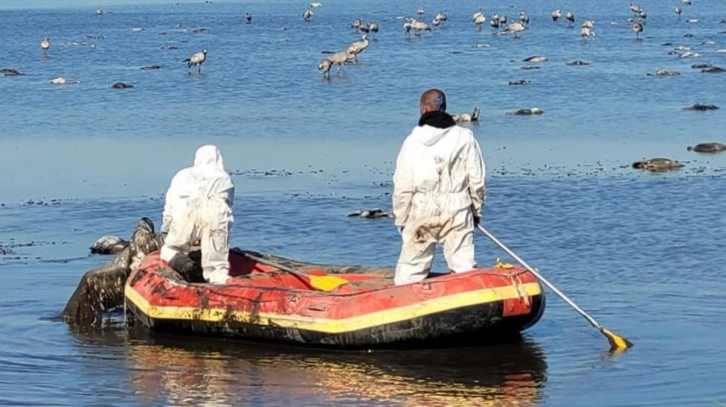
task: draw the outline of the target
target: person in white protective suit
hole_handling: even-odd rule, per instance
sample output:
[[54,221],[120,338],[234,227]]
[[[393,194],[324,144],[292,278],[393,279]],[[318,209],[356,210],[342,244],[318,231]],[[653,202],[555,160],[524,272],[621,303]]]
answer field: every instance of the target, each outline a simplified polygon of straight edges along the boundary
[[160,254],[161,259],[167,261],[169,265],[191,280],[196,273],[193,267],[198,267],[188,256],[193,241],[200,240],[202,259],[202,274],[205,281],[214,284],[225,284],[229,276],[229,248],[228,243],[229,231],[233,222],[232,208],[234,196],[234,185],[229,175],[224,169],[222,157],[218,148],[213,145],[205,145],[196,151],[193,167],[182,169],[173,178],[166,194],[163,216],[163,228],[168,232]]
[[397,158],[393,180],[394,188],[392,198],[393,214],[402,239],[402,246],[395,272],[395,285],[418,282],[426,278],[431,269],[436,244],[441,243],[450,272],[465,272],[476,268],[473,238],[473,229],[478,225],[486,197],[485,180],[485,166],[479,144],[471,130],[456,125],[454,119],[446,111],[446,97],[440,89],[429,89],[423,93],[420,99],[421,116],[418,124],[405,140]]

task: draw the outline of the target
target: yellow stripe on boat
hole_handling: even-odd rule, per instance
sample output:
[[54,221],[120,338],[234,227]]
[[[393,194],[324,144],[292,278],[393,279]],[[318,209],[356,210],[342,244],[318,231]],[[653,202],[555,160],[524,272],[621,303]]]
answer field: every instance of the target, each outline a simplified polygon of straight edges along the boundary
[[410,305],[373,312],[343,319],[333,319],[269,313],[241,311],[232,311],[222,308],[201,309],[196,307],[153,306],[131,286],[126,286],[125,293],[126,298],[148,317],[155,319],[201,321],[206,322],[234,322],[299,329],[334,334],[354,331],[398,322],[464,307],[519,298],[522,291],[531,296],[541,295],[541,286],[534,282],[520,285],[490,288],[460,293],[423,301]]

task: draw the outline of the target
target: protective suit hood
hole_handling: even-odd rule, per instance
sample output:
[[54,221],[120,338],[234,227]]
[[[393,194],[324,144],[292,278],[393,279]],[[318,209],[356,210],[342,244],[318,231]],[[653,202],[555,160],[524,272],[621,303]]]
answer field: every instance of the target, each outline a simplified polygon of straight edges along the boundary
[[433,146],[438,142],[454,127],[456,123],[450,115],[444,112],[433,111],[435,112],[427,112],[422,115],[417,126],[413,131],[411,136],[416,141],[426,146]]
[[445,129],[438,128],[428,125],[419,126],[414,129],[411,135],[414,140],[426,146],[433,146],[443,138],[449,132],[450,128],[443,128]]
[[194,167],[211,166],[219,170],[224,171],[223,159],[219,150],[216,146],[212,145],[206,145],[197,149],[195,156]]

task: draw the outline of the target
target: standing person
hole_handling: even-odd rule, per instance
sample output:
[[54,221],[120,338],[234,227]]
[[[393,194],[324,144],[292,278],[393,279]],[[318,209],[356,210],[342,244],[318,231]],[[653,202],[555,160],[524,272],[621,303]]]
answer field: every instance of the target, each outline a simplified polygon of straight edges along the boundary
[[190,280],[194,280],[195,264],[188,256],[192,243],[199,238],[202,252],[202,267],[204,280],[213,284],[225,284],[229,276],[229,248],[228,243],[229,231],[233,222],[232,208],[234,195],[234,185],[229,175],[224,169],[222,157],[218,148],[213,145],[205,145],[196,151],[194,165],[179,171],[173,178],[166,195],[163,216],[163,226],[168,232],[159,257]]
[[394,188],[392,202],[395,223],[402,237],[402,247],[395,273],[395,284],[399,285],[421,281],[427,277],[432,265],[436,243],[441,243],[449,269],[453,272],[462,272],[476,269],[473,238],[473,229],[478,225],[486,197],[485,180],[485,167],[479,144],[471,130],[456,125],[454,120],[446,111],[446,96],[440,89],[429,89],[422,94],[419,105],[421,114],[418,124],[405,140],[399,153],[393,178]]

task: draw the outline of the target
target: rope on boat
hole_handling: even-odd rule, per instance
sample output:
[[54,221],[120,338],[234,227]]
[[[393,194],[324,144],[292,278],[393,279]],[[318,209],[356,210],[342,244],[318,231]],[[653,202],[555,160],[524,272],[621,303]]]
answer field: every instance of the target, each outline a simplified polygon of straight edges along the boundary
[[[526,287],[522,281],[520,275],[523,273],[516,273],[509,276],[511,281],[514,286],[517,293],[518,299],[524,299],[526,305],[529,306],[531,305],[531,298],[526,289]],[[524,295],[521,293],[524,292]]]

